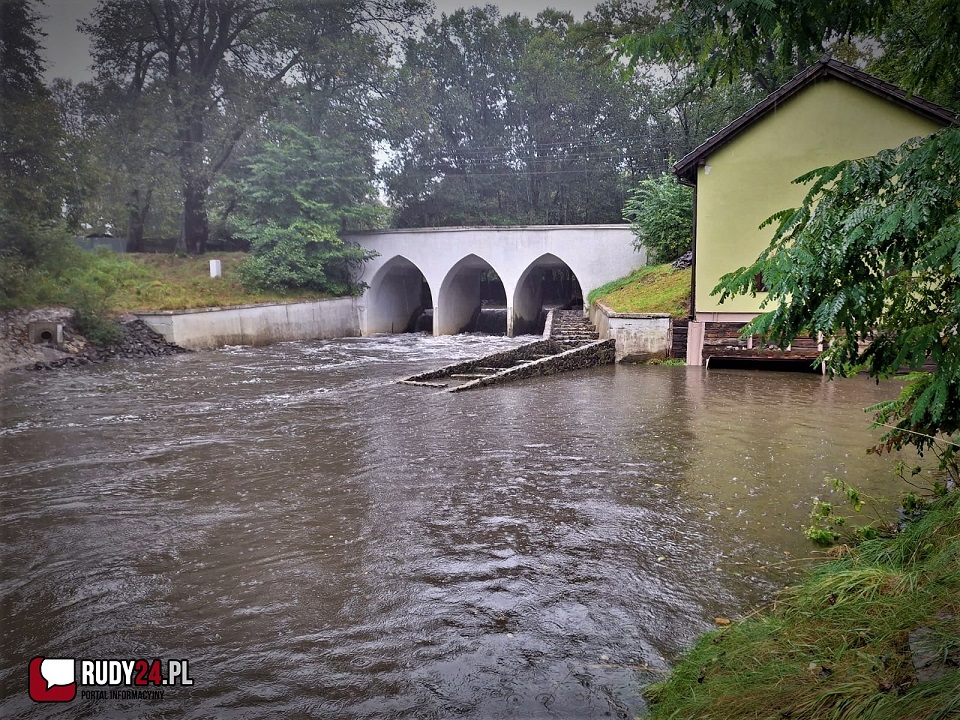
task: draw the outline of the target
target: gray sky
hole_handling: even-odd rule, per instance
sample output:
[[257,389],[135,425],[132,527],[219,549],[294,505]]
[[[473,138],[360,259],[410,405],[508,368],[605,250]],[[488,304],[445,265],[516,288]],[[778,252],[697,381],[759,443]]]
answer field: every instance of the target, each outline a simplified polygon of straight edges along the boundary
[[[42,27],[47,34],[43,41],[48,69],[47,78],[65,77],[76,82],[90,79],[89,43],[86,37],[78,32],[76,28],[78,21],[87,17],[98,0],[46,0],[45,6],[41,6],[41,12],[49,18]],[[449,13],[461,7],[480,4],[491,4],[499,6],[504,14],[518,12],[532,18],[547,6],[573,12],[577,19],[582,19],[583,14],[595,6],[598,0],[489,0],[470,3],[463,0],[434,0],[438,12]]]

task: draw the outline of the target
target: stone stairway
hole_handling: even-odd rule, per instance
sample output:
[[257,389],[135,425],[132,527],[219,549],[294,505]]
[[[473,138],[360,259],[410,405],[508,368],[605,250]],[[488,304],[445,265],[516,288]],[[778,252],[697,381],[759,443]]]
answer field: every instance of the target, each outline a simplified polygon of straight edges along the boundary
[[553,321],[550,333],[550,339],[568,345],[577,345],[595,341],[599,339],[599,335],[591,322],[583,314],[581,310],[554,310]]

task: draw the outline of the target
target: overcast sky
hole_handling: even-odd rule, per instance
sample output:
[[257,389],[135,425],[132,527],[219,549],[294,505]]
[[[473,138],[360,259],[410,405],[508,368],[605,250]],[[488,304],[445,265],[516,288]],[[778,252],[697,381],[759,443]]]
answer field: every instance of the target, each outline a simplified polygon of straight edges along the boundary
[[[45,56],[48,66],[47,78],[65,77],[78,82],[91,79],[88,37],[79,33],[76,28],[78,21],[86,18],[98,0],[46,0],[45,6],[41,6],[41,12],[48,17],[43,27],[48,36],[44,38]],[[583,14],[595,6],[598,0],[492,0],[469,3],[462,0],[434,0],[438,12],[449,13],[461,7],[479,4],[491,4],[499,6],[504,14],[518,12],[532,18],[547,6],[573,12],[577,20],[582,19]]]

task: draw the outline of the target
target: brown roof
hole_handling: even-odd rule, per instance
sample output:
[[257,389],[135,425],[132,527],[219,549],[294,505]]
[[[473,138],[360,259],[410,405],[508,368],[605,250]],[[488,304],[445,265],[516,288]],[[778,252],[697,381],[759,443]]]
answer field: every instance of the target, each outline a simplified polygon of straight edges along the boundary
[[729,142],[755,122],[780,106],[809,85],[821,79],[831,77],[841,80],[913,111],[920,115],[945,125],[952,124],[956,119],[956,114],[941,106],[918,97],[845,63],[823,56],[819,61],[801,72],[673,165],[674,172],[683,182],[696,183],[696,167],[708,156]]

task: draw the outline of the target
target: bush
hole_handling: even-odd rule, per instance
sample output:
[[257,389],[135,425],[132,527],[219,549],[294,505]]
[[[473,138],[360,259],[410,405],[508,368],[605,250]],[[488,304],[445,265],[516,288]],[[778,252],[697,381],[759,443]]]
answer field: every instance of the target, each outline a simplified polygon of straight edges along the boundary
[[90,342],[97,345],[110,345],[122,340],[123,332],[118,323],[109,317],[112,307],[112,300],[117,291],[129,278],[144,275],[143,269],[125,257],[100,247],[91,253],[82,253],[80,269],[66,283],[65,290],[66,302],[73,310],[73,320],[78,330]]
[[64,302],[63,289],[58,279],[62,276],[70,276],[82,263],[82,253],[61,227],[31,223],[11,216],[0,208],[0,309],[10,309],[49,304],[60,304]]
[[93,293],[73,302],[73,322],[79,332],[91,343],[102,346],[112,345],[120,341],[125,336],[119,323],[108,318],[104,306],[104,302]]
[[639,250],[645,247],[652,256],[651,260],[660,263],[673,261],[691,248],[693,232],[693,208],[691,188],[680,184],[672,175],[665,173],[659,177],[642,180],[630,193],[624,207],[624,219],[628,221],[635,236],[634,245]]
[[305,291],[341,295],[356,294],[361,288],[355,277],[363,261],[370,258],[370,253],[359,246],[347,244],[339,238],[332,227],[301,220],[286,226],[271,224],[247,227],[241,234],[251,242],[252,256],[238,268],[241,283],[249,290],[286,291]]

